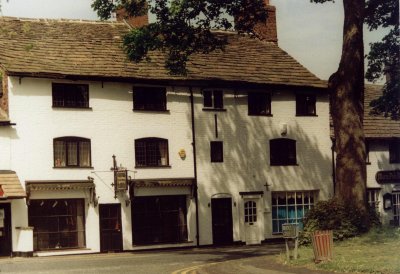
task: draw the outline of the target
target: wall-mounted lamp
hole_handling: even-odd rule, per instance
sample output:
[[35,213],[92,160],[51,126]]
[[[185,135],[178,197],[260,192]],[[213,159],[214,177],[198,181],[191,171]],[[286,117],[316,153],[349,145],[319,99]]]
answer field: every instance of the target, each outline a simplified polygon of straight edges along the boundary
[[282,123],[280,126],[280,132],[282,136],[288,135],[287,134],[288,129],[287,127],[287,123]]

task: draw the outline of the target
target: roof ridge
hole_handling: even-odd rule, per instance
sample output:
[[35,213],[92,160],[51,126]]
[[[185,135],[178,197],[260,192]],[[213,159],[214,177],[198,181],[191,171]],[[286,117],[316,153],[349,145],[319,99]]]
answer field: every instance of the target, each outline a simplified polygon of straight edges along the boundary
[[78,19],[58,18],[53,19],[49,18],[34,18],[22,17],[4,16],[0,16],[0,20],[6,21],[10,21],[31,22],[42,22],[47,23],[45,22],[53,23],[51,22],[70,23],[76,23],[97,24],[101,24],[120,25],[124,25],[124,22],[112,21],[93,20],[87,19]]

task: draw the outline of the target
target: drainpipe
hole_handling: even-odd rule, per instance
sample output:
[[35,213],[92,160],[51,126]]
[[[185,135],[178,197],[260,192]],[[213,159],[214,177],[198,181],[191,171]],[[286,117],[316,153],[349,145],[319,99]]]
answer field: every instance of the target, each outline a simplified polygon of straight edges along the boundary
[[194,197],[195,195],[196,215],[196,239],[197,247],[201,246],[200,245],[199,226],[199,219],[198,198],[198,194],[197,173],[197,168],[196,151],[195,132],[195,128],[194,107],[194,102],[193,91],[191,86],[189,86],[190,94],[191,112],[191,116],[192,136],[193,156],[194,168],[194,184],[195,190]]
[[332,139],[332,145],[331,149],[332,153],[332,178],[334,193],[334,197],[336,193],[336,182],[335,165],[335,141],[336,140]]

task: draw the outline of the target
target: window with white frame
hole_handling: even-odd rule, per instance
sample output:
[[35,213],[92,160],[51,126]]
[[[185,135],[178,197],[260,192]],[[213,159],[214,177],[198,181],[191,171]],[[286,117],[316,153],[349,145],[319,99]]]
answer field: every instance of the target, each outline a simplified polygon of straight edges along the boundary
[[282,225],[285,223],[299,223],[300,229],[304,228],[303,227],[303,219],[306,214],[314,205],[316,201],[317,195],[317,191],[298,191],[294,192],[272,192],[272,215],[273,233],[282,233]]
[[367,189],[367,199],[368,205],[376,210],[376,212],[379,212],[379,199],[380,189]]
[[254,201],[246,201],[244,205],[244,211],[245,223],[253,223],[257,222],[257,209],[256,202]]

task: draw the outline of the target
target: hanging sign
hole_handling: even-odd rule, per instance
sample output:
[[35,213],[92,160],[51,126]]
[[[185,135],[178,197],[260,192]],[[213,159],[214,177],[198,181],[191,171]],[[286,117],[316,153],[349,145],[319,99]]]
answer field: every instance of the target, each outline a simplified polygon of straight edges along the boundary
[[392,170],[388,171],[378,171],[376,174],[375,178],[377,182],[377,183],[382,184],[396,183],[400,183],[400,170]]
[[115,183],[114,183],[116,192],[117,191],[124,191],[128,189],[128,181],[127,170],[116,170],[115,173]]

